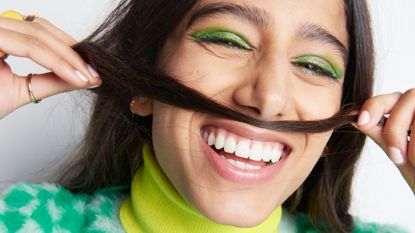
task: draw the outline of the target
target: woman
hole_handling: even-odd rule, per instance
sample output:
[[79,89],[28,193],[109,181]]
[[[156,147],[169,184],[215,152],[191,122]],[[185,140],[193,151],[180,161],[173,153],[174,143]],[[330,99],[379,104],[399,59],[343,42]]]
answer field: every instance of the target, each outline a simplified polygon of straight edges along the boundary
[[[62,172],[61,186],[24,184],[13,186],[4,196],[5,211],[0,212],[1,229],[7,232],[23,231],[116,232],[260,232],[285,232],[289,229],[300,232],[349,232],[380,231],[380,226],[361,224],[349,215],[350,191],[353,169],[367,135],[376,141],[398,166],[410,185],[414,182],[413,146],[407,140],[407,133],[412,123],[412,91],[371,97],[373,78],[373,49],[369,17],[365,1],[270,1],[203,1],[123,1],[106,22],[86,40],[78,44],[66,34],[41,18],[27,17],[25,21],[2,18],[0,50],[12,55],[26,56],[51,69],[53,73],[30,76],[25,80],[16,80],[5,62],[1,70],[3,77],[4,99],[10,100],[0,109],[2,117],[20,106],[60,92],[83,88],[97,88],[94,109],[84,144],[76,160]],[[383,114],[391,114],[386,123]]]

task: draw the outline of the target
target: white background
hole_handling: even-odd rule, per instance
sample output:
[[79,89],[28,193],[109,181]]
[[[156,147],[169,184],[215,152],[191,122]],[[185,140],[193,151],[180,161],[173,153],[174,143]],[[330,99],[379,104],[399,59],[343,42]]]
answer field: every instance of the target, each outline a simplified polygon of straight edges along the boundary
[[[0,190],[15,182],[24,180],[33,181],[53,180],[47,174],[76,144],[81,139],[88,112],[88,98],[84,94],[72,92],[68,94],[61,94],[45,100],[39,105],[28,105],[16,111],[0,121]],[[397,224],[408,228],[415,233],[415,198],[395,167],[384,154],[372,141],[368,141],[362,159],[359,164],[354,185],[352,213],[368,221]],[[415,9],[415,1],[407,0],[394,1],[384,0],[371,0],[377,50],[377,71],[375,92],[379,94],[397,91],[404,91],[415,86],[415,55],[415,17],[413,13]],[[13,9],[22,13],[39,15],[50,20],[54,24],[77,39],[81,39],[88,34],[113,7],[116,1],[54,0],[31,1],[25,0],[0,0],[0,12]],[[19,59],[11,57],[8,61],[17,73],[22,74],[41,72],[42,68],[25,59]]]

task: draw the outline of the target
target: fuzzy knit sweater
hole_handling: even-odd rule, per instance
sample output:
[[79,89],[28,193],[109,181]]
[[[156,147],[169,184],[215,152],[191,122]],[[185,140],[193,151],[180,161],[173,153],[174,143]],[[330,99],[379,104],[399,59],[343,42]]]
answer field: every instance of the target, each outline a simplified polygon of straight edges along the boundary
[[[117,187],[99,190],[92,195],[74,194],[55,184],[45,183],[41,184],[19,183],[6,190],[0,198],[0,232],[3,233],[113,233],[122,233],[126,232],[120,223],[119,212],[120,207],[125,197],[120,191],[126,187]],[[311,225],[307,218],[302,215],[293,215],[283,211],[283,216],[279,229],[279,233],[319,233]],[[401,230],[395,227],[357,222],[354,233],[403,233],[408,231]]]
[[[131,194],[127,195],[129,187],[114,187],[97,190],[91,195],[71,193],[66,189],[56,184],[49,183],[35,184],[23,182],[9,187],[0,197],[0,233],[119,233],[124,232],[184,233],[182,229],[192,229],[191,232],[199,233],[208,232],[218,233],[227,232],[240,232],[236,229],[222,226],[216,226],[205,217],[188,207],[179,195],[174,195],[175,190],[166,180],[157,164],[148,151],[144,151],[144,164],[137,174],[133,181]],[[272,232],[287,233],[315,233],[320,232],[313,228],[305,214],[292,214],[282,211],[282,220],[280,211],[267,224],[275,224],[275,228],[271,227]],[[364,223],[356,219],[356,226],[355,233],[401,233],[408,232],[395,227]],[[124,205],[133,212],[128,219],[123,213]],[[244,228],[241,232],[263,232],[262,230],[248,231]],[[131,200],[135,201],[132,206],[127,206]],[[145,176],[150,178],[137,179]],[[165,224],[171,224],[166,228]],[[210,229],[209,231],[199,229]],[[148,230],[139,230],[139,228]],[[166,229],[172,229],[167,232]]]

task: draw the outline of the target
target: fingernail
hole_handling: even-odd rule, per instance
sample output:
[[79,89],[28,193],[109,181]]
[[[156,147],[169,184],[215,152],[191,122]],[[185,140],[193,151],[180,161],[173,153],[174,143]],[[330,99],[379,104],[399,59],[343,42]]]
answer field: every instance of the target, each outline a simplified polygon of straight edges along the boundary
[[4,17],[13,19],[22,20],[25,18],[19,13],[15,11],[7,11],[3,12],[1,15],[0,13],[0,17]]
[[84,82],[88,82],[88,79],[79,71],[75,71],[75,72],[79,79],[80,79]]
[[96,70],[91,67],[93,66],[87,65],[87,67],[90,73],[93,77],[99,77],[99,75]]
[[398,165],[403,165],[405,162],[404,158],[402,154],[398,148],[394,147],[389,147],[389,152],[391,160],[397,165],[400,166]]
[[357,125],[361,126],[366,124],[370,122],[370,115],[368,111],[362,111],[359,116],[357,123]]
[[101,85],[95,85],[88,88],[89,89],[93,89],[99,87]]

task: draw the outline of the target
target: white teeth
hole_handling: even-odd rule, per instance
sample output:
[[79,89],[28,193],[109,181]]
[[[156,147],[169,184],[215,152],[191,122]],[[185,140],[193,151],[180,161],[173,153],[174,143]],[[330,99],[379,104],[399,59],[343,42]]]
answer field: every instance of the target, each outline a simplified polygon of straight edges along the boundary
[[228,136],[226,139],[225,143],[224,150],[226,153],[234,153],[236,149],[237,143],[235,137],[231,136]]
[[261,161],[262,159],[263,147],[262,143],[258,142],[253,142],[253,146],[252,144],[249,157],[249,159],[256,161]]
[[[248,159],[255,161],[260,161],[276,163],[281,159],[284,148],[284,145],[276,142],[271,142],[255,141],[248,139],[239,137],[223,129],[214,129],[212,130],[203,132],[202,136],[209,146],[214,146],[218,150],[223,149],[226,153],[233,154],[239,157]],[[240,167],[245,166],[246,169],[254,169],[254,168],[239,164]],[[248,165],[252,166],[251,164]]]
[[236,161],[231,159],[226,159],[227,161],[228,162],[233,165],[236,166]]
[[266,162],[269,162],[271,160],[272,152],[272,146],[270,145],[266,145],[264,148],[262,156],[262,160]]
[[234,165],[240,168],[250,170],[260,170],[261,168],[260,166],[256,166],[246,163],[245,163],[238,161],[230,162],[229,160],[227,161]]
[[217,133],[215,143],[215,148],[219,150],[223,148],[225,144],[225,134],[226,132],[222,130],[218,130]]
[[240,140],[237,144],[235,151],[235,155],[236,155],[243,158],[248,158],[249,156],[250,147],[249,149],[250,144],[250,141],[248,140]]
[[271,159],[272,163],[275,163],[279,161],[281,157],[282,153],[282,149],[281,146],[277,145],[279,146],[274,146],[272,150],[272,154]]
[[228,162],[233,165],[243,169],[252,170],[259,170],[262,168],[259,166],[257,166],[245,163],[238,161],[237,161],[230,159],[226,159],[227,161]]
[[215,141],[215,136],[213,132],[212,131],[209,135],[208,140],[208,145],[210,146],[214,145]]

